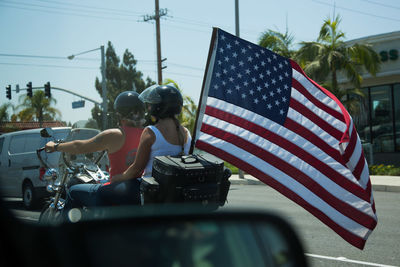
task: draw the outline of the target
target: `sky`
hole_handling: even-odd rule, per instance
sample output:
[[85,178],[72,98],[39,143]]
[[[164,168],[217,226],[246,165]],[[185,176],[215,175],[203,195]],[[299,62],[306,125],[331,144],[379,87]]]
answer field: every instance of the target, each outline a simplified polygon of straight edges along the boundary
[[[15,92],[16,85],[23,89],[30,80],[35,88],[50,82],[52,87],[62,88],[99,102],[103,100],[94,87],[96,76],[101,80],[101,52],[97,50],[77,56],[72,60],[67,59],[68,55],[76,54],[106,46],[110,40],[119,58],[127,48],[137,59],[137,70],[157,82],[156,47],[156,34],[154,20],[144,21],[146,15],[154,15],[155,1],[131,0],[0,0],[0,105],[9,102],[17,106],[21,95],[25,95],[26,91]],[[400,30],[400,1],[396,0],[282,0],[278,1],[264,0],[239,0],[239,31],[240,37],[256,44],[262,32],[270,29],[282,32],[288,31],[294,38],[294,43],[305,41],[315,41],[324,20],[337,15],[341,16],[340,28],[346,35],[346,40],[350,40]],[[161,48],[162,58],[167,58],[164,64],[163,77],[176,81],[185,95],[189,96],[198,104],[213,26],[218,27],[235,35],[235,0],[207,0],[195,1],[159,0],[160,9],[167,9],[167,14],[161,18]],[[91,118],[92,102],[85,101],[85,108],[72,109],[72,102],[82,99],[66,92],[52,89],[52,95],[57,101],[55,107],[61,111],[63,121],[74,122]],[[12,86],[12,101],[6,98],[6,85]]]

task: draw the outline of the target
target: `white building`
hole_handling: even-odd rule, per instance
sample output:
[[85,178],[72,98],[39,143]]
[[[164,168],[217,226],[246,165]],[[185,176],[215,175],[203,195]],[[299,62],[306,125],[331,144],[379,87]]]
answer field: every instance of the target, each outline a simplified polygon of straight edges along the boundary
[[[371,36],[349,41],[348,44],[361,43],[369,43],[380,56],[382,63],[379,73],[374,77],[367,73],[363,74],[363,81],[361,87],[366,96],[364,99],[361,99],[362,105],[360,115],[354,118],[359,135],[363,142],[372,144],[373,160],[373,164],[394,164],[400,167],[400,31]],[[346,80],[342,78],[338,81],[346,88],[350,88],[352,85],[346,84]],[[366,156],[369,157],[368,149],[366,149]],[[366,145],[363,147],[367,148],[370,146]]]

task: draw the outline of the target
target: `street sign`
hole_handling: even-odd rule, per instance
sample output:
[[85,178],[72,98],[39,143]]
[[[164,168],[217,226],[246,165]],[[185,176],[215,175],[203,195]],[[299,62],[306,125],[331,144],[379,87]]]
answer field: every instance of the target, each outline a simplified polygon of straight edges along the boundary
[[72,102],[72,107],[73,109],[77,108],[81,108],[85,106],[85,101],[83,100],[79,100],[81,101],[76,101]]

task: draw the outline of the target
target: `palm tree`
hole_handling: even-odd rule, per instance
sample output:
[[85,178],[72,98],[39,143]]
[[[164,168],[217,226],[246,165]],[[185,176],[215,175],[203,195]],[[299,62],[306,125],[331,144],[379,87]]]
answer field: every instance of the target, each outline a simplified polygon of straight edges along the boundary
[[290,58],[294,56],[295,52],[292,48],[294,36],[288,33],[288,29],[284,34],[279,32],[275,31],[269,29],[263,33],[259,39],[259,40],[258,44],[261,46],[271,50],[272,51],[282,56]]
[[6,103],[0,106],[0,122],[4,121],[8,121],[10,117],[10,113],[9,115],[8,110],[11,107],[13,107],[11,103]]
[[46,98],[44,93],[41,89],[34,92],[33,97],[24,96],[20,96],[20,100],[24,101],[16,108],[22,108],[22,110],[18,113],[18,117],[23,121],[30,121],[34,120],[39,121],[41,127],[42,127],[42,123],[44,119],[54,119],[57,115],[61,116],[61,112],[57,109],[51,106],[54,102],[55,105],[58,102],[53,98]]
[[[325,87],[338,97],[348,109],[350,113],[356,112],[357,100],[353,98],[344,101],[343,96],[352,94],[364,96],[360,89],[362,80],[361,71],[364,69],[371,74],[375,75],[379,69],[380,61],[378,54],[367,44],[358,44],[348,45],[343,41],[345,34],[339,30],[338,26],[340,22],[340,18],[338,15],[334,20],[326,19],[321,28],[317,41],[313,42],[302,42],[301,47],[297,52],[295,58],[303,68],[307,75]],[[343,73],[353,85],[355,89],[349,90],[344,90],[338,86],[337,76],[339,72]]]

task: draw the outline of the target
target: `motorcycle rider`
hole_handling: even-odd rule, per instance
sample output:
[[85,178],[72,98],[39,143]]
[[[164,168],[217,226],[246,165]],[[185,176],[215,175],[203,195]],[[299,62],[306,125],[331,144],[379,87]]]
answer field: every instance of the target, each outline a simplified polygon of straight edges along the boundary
[[146,105],[147,118],[151,117],[155,124],[146,127],[141,136],[137,156],[134,162],[120,175],[114,175],[113,182],[121,181],[138,180],[137,178],[151,176],[153,161],[155,156],[159,156],[170,155],[174,156],[182,154],[188,154],[191,141],[191,135],[187,128],[183,127],[179,122],[176,116],[180,114],[183,106],[183,99],[179,90],[170,84],[168,85],[153,85],[142,92],[139,97]]
[[[135,160],[140,139],[145,121],[144,116],[144,104],[139,98],[139,94],[133,91],[126,91],[119,94],[114,102],[114,108],[119,117],[120,124],[120,128],[107,129],[98,134],[93,138],[85,140],[79,140],[63,143],[48,142],[45,147],[47,152],[51,152],[58,151],[73,154],[78,154],[89,153],[97,151],[107,150],[110,163],[110,181],[113,182],[113,177],[125,171]],[[120,185],[112,183],[110,185],[90,184],[80,184],[72,186],[69,188],[65,205],[65,210],[75,207],[102,205],[112,202],[134,202],[138,199],[132,199],[128,196],[134,195],[123,193],[131,188],[136,189],[136,186],[131,186],[127,184]],[[98,191],[104,192],[100,197]],[[112,194],[116,192],[123,192],[120,194]]]

